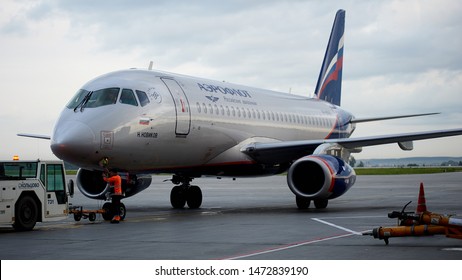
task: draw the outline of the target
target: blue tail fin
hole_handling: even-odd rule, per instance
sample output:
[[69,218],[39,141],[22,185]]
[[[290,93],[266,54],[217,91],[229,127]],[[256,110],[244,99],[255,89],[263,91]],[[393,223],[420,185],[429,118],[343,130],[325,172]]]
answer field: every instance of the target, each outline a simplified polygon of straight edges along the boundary
[[340,105],[341,101],[341,88],[343,64],[344,37],[345,15],[345,10],[339,10],[336,15],[329,40],[325,55],[316,87],[315,94],[318,98],[329,102],[336,105]]

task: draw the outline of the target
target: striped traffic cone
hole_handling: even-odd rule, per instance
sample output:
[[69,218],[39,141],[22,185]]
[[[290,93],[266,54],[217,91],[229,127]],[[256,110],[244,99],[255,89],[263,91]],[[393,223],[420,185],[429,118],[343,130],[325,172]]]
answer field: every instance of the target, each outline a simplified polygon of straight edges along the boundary
[[421,181],[420,185],[420,189],[419,192],[417,208],[415,213],[419,215],[427,211],[425,195],[424,190],[423,184]]

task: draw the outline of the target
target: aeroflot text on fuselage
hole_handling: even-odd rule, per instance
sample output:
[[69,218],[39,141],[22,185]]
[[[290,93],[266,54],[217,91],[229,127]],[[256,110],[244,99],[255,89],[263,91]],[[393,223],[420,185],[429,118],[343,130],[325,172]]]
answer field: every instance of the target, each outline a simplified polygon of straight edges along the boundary
[[220,92],[223,94],[238,95],[242,97],[252,98],[248,91],[244,90],[229,88],[224,88],[220,86],[211,85],[203,83],[197,83],[197,84],[201,90],[209,92],[216,92],[214,93]]

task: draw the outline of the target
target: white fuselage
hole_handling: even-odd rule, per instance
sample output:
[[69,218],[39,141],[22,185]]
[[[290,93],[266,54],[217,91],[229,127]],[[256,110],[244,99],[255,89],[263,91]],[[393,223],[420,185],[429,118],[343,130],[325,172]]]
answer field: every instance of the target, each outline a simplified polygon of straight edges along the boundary
[[[102,89],[112,89],[117,95],[117,89],[121,92],[125,89],[131,90],[136,99],[131,103],[124,100],[120,92],[115,102],[98,106],[98,96],[91,96],[89,101],[84,104],[70,103],[63,111],[54,129],[51,145],[53,151],[59,158],[87,169],[100,169],[98,162],[105,157],[109,158],[111,166],[130,172],[140,173],[170,172],[175,173],[184,170],[193,170],[201,175],[219,174],[217,167],[234,167],[259,164],[240,151],[243,145],[255,142],[269,142],[349,137],[355,127],[349,123],[352,115],[325,101],[222,82],[162,72],[142,70],[125,70],[110,73],[99,77],[85,84],[82,89],[95,95]],[[223,168],[223,175],[236,175],[228,172]],[[150,101],[144,101],[141,91]]]

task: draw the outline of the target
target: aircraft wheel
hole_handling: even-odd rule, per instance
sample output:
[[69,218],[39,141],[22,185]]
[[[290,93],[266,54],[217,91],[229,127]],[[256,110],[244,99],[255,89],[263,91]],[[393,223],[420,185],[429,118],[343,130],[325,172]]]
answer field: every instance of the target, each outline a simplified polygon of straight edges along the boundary
[[328,200],[326,199],[316,199],[318,200],[314,200],[314,204],[317,209],[324,209],[326,208],[328,204]]
[[178,209],[184,208],[186,201],[186,197],[185,193],[184,188],[183,186],[176,186],[172,188],[170,196],[170,201],[173,208]]
[[15,212],[15,221],[13,227],[17,230],[21,231],[25,231],[32,230],[38,220],[39,216],[39,212],[37,204],[33,198],[29,196],[24,196],[16,203]]
[[124,204],[122,203],[120,203],[120,208],[119,212],[121,220],[124,220],[126,215],[126,208]]
[[92,220],[92,222],[96,220],[96,213],[92,212],[90,213],[89,213],[88,217],[91,222]]
[[74,220],[76,221],[80,221],[82,217],[82,214],[80,213],[74,213]]
[[311,201],[312,200],[303,197],[297,196],[296,197],[296,204],[298,208],[298,209],[305,210],[303,209],[308,209],[310,205]]
[[112,219],[114,215],[113,207],[111,202],[107,202],[103,205],[102,209],[105,210],[102,214],[103,219],[106,221],[108,221]]
[[188,207],[192,209],[196,209],[200,207],[202,203],[202,194],[201,189],[197,186],[190,186],[187,191],[187,201]]

